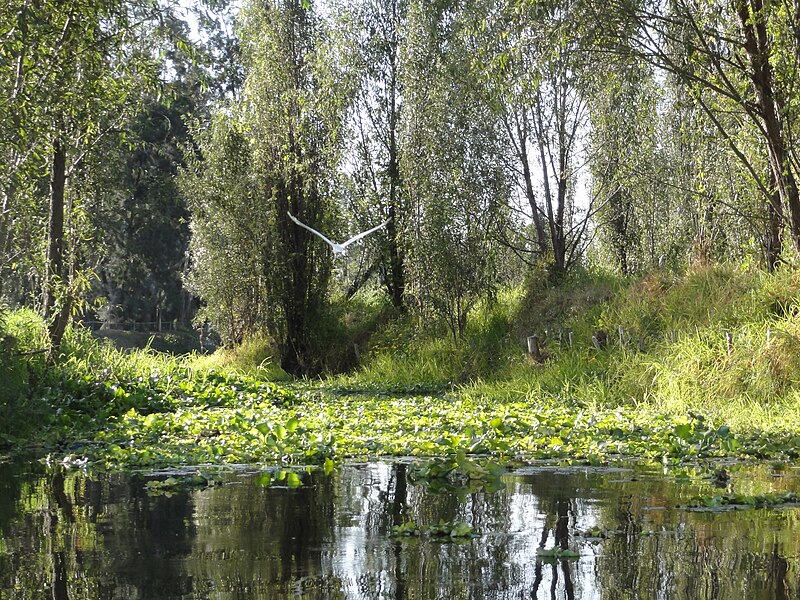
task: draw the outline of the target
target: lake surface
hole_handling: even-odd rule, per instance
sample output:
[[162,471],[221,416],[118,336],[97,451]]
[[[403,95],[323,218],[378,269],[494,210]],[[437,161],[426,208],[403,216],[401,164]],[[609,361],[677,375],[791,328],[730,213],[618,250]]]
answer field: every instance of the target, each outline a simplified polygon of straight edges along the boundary
[[[284,478],[243,469],[214,472],[215,485],[189,490],[158,487],[174,473],[88,474],[34,463],[0,463],[0,597],[4,599],[216,599],[283,598],[432,599],[466,598],[649,599],[794,599],[800,597],[800,509],[791,507],[703,512],[685,508],[695,496],[725,492],[708,481],[660,469],[527,467],[508,473],[494,489],[440,489],[408,480],[409,464],[401,461],[345,465],[326,475],[320,470]],[[728,467],[731,481],[718,483],[739,493],[800,491],[798,468]],[[409,521],[424,527],[459,520],[473,527],[474,537],[445,542],[425,534],[417,538],[391,537],[391,527]],[[556,547],[579,552],[579,558],[555,559],[538,553]]]

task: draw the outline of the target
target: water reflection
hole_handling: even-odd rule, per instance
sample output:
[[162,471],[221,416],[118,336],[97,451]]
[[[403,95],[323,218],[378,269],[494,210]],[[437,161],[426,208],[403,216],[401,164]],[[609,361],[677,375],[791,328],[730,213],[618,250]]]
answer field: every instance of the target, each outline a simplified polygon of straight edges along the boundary
[[[409,482],[405,463],[373,463],[344,466],[329,477],[317,472],[305,476],[303,487],[259,486],[253,473],[226,472],[223,485],[167,496],[148,497],[143,476],[116,474],[90,477],[32,464],[0,464],[0,599],[102,599],[387,598],[408,599],[459,598],[649,599],[798,598],[799,593],[797,509],[733,511],[713,513],[691,512],[679,507],[695,494],[711,491],[710,485],[653,472],[540,468],[509,473],[500,492],[442,493]],[[461,520],[472,525],[478,537],[446,544],[429,538],[397,540],[389,536],[392,526],[410,520],[422,525]],[[797,490],[800,485],[792,470],[781,474],[753,468],[734,471],[733,482],[740,492]],[[540,558],[540,549],[577,550],[577,561]]]

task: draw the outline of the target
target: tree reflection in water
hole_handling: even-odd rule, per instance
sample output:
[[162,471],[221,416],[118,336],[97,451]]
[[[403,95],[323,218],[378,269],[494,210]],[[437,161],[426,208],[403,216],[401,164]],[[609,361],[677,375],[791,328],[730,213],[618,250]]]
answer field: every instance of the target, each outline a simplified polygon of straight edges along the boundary
[[[89,475],[22,463],[0,465],[0,598],[79,600],[101,598],[219,599],[260,598],[551,598],[555,599],[692,598],[797,598],[800,593],[798,562],[800,542],[794,534],[798,512],[793,509],[694,513],[677,507],[704,490],[702,481],[678,481],[654,472],[635,473],[606,470],[539,468],[508,474],[505,488],[493,493],[478,489],[441,492],[408,482],[405,462],[346,465],[327,477],[319,471],[304,475],[302,487],[260,486],[254,473],[228,471],[223,476],[225,485],[155,497],[148,497],[142,476],[119,474]],[[476,538],[443,542],[428,537],[400,539],[390,537],[391,527],[409,520],[423,526],[446,521],[465,521],[475,529]],[[800,487],[795,477],[774,478],[767,468],[742,470],[735,479],[750,487],[788,491]],[[544,558],[538,552],[554,548],[580,552],[579,559]]]

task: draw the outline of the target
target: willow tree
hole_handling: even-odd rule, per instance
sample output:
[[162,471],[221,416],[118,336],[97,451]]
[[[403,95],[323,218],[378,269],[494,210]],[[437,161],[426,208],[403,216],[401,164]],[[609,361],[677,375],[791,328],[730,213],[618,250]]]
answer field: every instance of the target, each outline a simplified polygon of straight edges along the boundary
[[[194,237],[192,247],[195,289],[208,305],[206,312],[234,343],[262,328],[278,342],[282,368],[295,375],[318,372],[320,353],[315,350],[314,329],[324,317],[332,260],[328,247],[289,219],[288,212],[316,229],[330,231],[334,223],[335,191],[331,185],[340,145],[338,135],[343,93],[327,47],[322,47],[325,38],[323,24],[308,3],[295,0],[269,2],[251,1],[242,8],[242,58],[245,74],[241,96],[218,114],[202,152],[213,160],[197,164],[187,183],[195,196],[192,204]],[[238,317],[239,323],[224,325],[218,321],[227,309],[253,311]],[[213,274],[203,271],[213,264]]]
[[788,228],[794,248],[800,251],[800,194],[798,179],[800,165],[796,159],[796,123],[798,114],[795,101],[800,44],[796,3],[736,0],[731,2],[719,0],[661,2],[615,0],[609,5],[597,6],[587,3],[589,13],[593,11],[597,21],[608,25],[603,44],[615,39],[607,49],[634,53],[683,82],[684,92],[704,113],[739,164],[739,170],[750,179],[761,199],[762,245],[768,267],[773,268],[779,262],[784,228]]
[[[0,213],[0,243],[4,256],[13,255],[23,246],[33,247],[44,236],[47,241],[38,248],[44,256],[29,265],[28,277],[39,281],[42,311],[49,322],[52,356],[56,357],[73,305],[79,296],[76,282],[82,281],[79,244],[85,233],[85,198],[75,189],[98,152],[99,140],[118,133],[121,122],[136,110],[135,98],[140,91],[153,88],[158,70],[151,59],[150,48],[144,41],[165,14],[155,3],[125,0],[77,1],[68,3],[46,0],[39,2],[14,2],[0,14],[0,33],[3,37],[0,81],[5,99],[0,110],[3,133],[0,151],[3,157],[2,206]],[[38,225],[39,231],[28,229],[31,220]],[[33,217],[28,223],[18,217],[22,215]],[[47,188],[46,208],[41,201]]]
[[592,78],[589,105],[591,124],[589,162],[592,175],[592,187],[608,200],[599,209],[597,214],[600,248],[610,256],[610,261],[624,275],[639,271],[652,264],[644,250],[653,217],[653,210],[660,194],[654,193],[652,182],[659,175],[658,134],[659,117],[657,110],[659,95],[650,69],[636,61],[621,61],[598,67],[596,77]]
[[408,10],[408,0],[361,0],[357,2],[346,2],[339,9],[340,31],[343,45],[348,48],[349,64],[357,83],[351,110],[350,129],[350,161],[352,165],[350,176],[353,183],[353,214],[363,230],[389,216],[385,234],[381,234],[380,256],[377,268],[393,306],[405,310],[407,227],[410,223],[408,211],[409,207],[400,166],[404,150],[401,131],[404,106],[401,51],[405,42],[405,26]]
[[206,130],[196,127],[194,138],[202,154],[187,153],[188,169],[180,174],[179,180],[191,214],[191,233],[190,252],[192,264],[187,283],[191,291],[203,300],[198,318],[210,322],[226,342],[239,343],[265,325],[268,312],[266,280],[264,274],[268,267],[265,249],[270,247],[270,230],[265,225],[270,217],[269,208],[258,188],[250,144],[244,127],[228,112],[220,111]]
[[584,169],[588,144],[589,116],[589,90],[583,38],[578,34],[581,24],[574,3],[558,0],[521,3],[512,7],[497,7],[489,0],[483,3],[486,16],[475,18],[473,27],[476,44],[472,69],[482,75],[487,87],[483,100],[498,121],[506,139],[508,169],[516,185],[525,221],[530,222],[533,234],[524,248],[516,248],[532,256],[534,261],[545,261],[553,279],[560,279],[582,258],[590,238],[590,223],[599,199],[591,197],[580,203],[578,191],[582,180],[588,176]]
[[471,49],[467,23],[472,14],[462,6],[445,2],[415,2],[410,10],[404,60],[406,118],[403,132],[406,151],[402,165],[413,216],[413,228],[409,266],[411,287],[421,309],[436,314],[446,322],[456,340],[464,334],[470,309],[481,299],[493,296],[502,279],[502,249],[495,242],[506,221],[506,202],[509,192],[501,157],[502,140],[490,110],[476,95],[477,82],[470,71]]

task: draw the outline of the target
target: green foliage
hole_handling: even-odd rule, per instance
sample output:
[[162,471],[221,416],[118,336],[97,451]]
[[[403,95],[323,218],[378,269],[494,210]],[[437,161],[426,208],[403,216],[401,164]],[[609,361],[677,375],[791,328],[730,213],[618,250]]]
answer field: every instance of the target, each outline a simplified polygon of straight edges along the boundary
[[[409,469],[409,480],[416,484],[422,484],[435,491],[446,491],[473,492],[478,490],[495,491],[501,489],[505,486],[501,478],[506,472],[506,468],[496,462],[488,461],[477,461],[467,457],[465,451],[460,450],[453,456],[413,464]],[[472,433],[476,443],[475,448],[468,451],[479,448],[483,441]],[[496,418],[495,426],[500,427],[502,423],[502,419]]]
[[593,177],[593,193],[602,199],[597,218],[600,239],[593,251],[606,254],[604,264],[614,265],[623,276],[656,266],[655,260],[666,252],[665,245],[674,241],[674,236],[665,236],[658,228],[669,227],[672,215],[663,206],[672,199],[663,189],[653,183],[654,179],[665,177],[670,164],[669,157],[657,147],[659,118],[656,108],[659,92],[653,73],[642,61],[622,55],[617,60],[600,66],[592,79],[589,106],[592,129],[589,142],[589,156]]
[[551,341],[560,334],[563,342],[568,331],[572,329],[576,339],[591,335],[603,306],[625,285],[625,280],[613,276],[606,272],[576,269],[556,285],[551,283],[543,269],[531,271],[522,287],[521,296],[513,305],[513,315],[512,319],[515,337],[520,340],[533,333],[541,335],[546,331],[550,334]]
[[203,161],[190,157],[187,170],[181,173],[180,183],[192,214],[191,252],[194,262],[189,277],[190,289],[205,301],[198,315],[198,321],[208,320],[226,342],[240,343],[245,337],[253,335],[264,322],[269,311],[273,309],[262,275],[266,269],[264,250],[268,246],[267,207],[255,196],[251,152],[245,135],[240,125],[228,117],[220,115],[213,120],[208,130],[195,132],[196,140],[203,150]]
[[[263,487],[278,486],[282,486],[290,488],[297,488],[303,485],[302,471],[294,470],[279,469],[270,471],[262,471],[256,478],[256,483]],[[310,471],[310,468],[306,468],[305,471]],[[326,473],[330,472],[326,468]]]
[[[0,390],[0,422],[7,423],[16,403],[25,390],[25,378],[21,362],[16,356],[17,340],[9,333],[7,307],[0,305],[0,376],[5,383]],[[0,435],[7,433],[4,428],[0,430]]]
[[588,408],[564,401],[477,401],[467,396],[421,397],[383,395],[340,396],[309,387],[287,388],[237,375],[208,372],[176,377],[155,373],[132,381],[112,380],[65,382],[56,390],[62,407],[54,431],[67,438],[89,440],[66,459],[72,465],[89,461],[96,466],[169,466],[214,463],[307,464],[332,465],[334,460],[368,456],[448,456],[412,468],[416,480],[434,488],[452,490],[493,489],[505,470],[495,461],[477,460],[478,455],[507,460],[560,459],[603,465],[614,456],[632,456],[677,463],[708,457],[750,455],[797,456],[797,439],[772,437],[768,447],[757,436],[735,435],[728,428],[711,422],[699,415],[691,418],[667,416],[641,408]]
[[0,305],[0,371],[3,383],[0,387],[0,447],[7,441],[12,441],[29,434],[44,407],[31,398],[31,390],[43,382],[46,372],[45,355],[43,350],[47,348],[47,331],[43,320],[30,309],[20,309],[10,310]]
[[541,549],[537,550],[537,556],[544,561],[553,562],[564,560],[576,560],[581,557],[579,553],[569,549],[565,549],[557,547],[546,549]]
[[265,331],[277,342],[281,367],[295,375],[318,374],[320,358],[314,351],[314,325],[325,318],[331,265],[330,248],[289,220],[288,213],[321,230],[333,222],[337,192],[334,168],[341,142],[339,132],[344,107],[339,75],[323,45],[325,25],[312,9],[305,10],[293,1],[265,4],[253,1],[245,4],[241,11],[242,59],[247,71],[241,98],[227,104],[212,120],[212,126],[204,132],[197,128],[200,156],[195,156],[184,174],[184,188],[192,198],[192,288],[206,303],[198,319],[208,319],[227,341],[237,344],[256,332]]
[[273,340],[265,335],[255,335],[247,338],[243,343],[236,346],[221,348],[212,354],[196,357],[192,364],[197,368],[205,370],[234,371],[249,374],[264,380],[275,381],[288,379],[290,377],[276,363],[277,349]]
[[416,523],[412,521],[406,521],[401,524],[393,526],[391,532],[391,537],[419,537],[422,533],[422,531]]
[[5,318],[6,332],[14,338],[17,352],[31,352],[30,359],[36,362],[37,352],[47,348],[47,334],[46,325],[40,315],[28,308],[20,308],[9,311]]
[[[605,323],[625,323],[634,339],[641,335],[650,349],[647,353],[615,358],[610,366],[622,394],[631,398],[642,398],[675,412],[695,407],[718,410],[721,418],[734,424],[756,416],[774,423],[774,416],[796,402],[798,361],[796,352],[798,328],[794,315],[779,307],[790,306],[800,289],[795,275],[784,271],[771,275],[723,268],[693,270],[681,279],[663,278],[659,281],[649,278],[634,286],[616,302],[609,304],[603,316]],[[731,337],[730,352],[727,346],[726,335]],[[743,408],[752,412],[745,418]]]
[[770,508],[797,505],[800,500],[795,492],[789,492],[783,494],[777,493],[759,494],[755,495],[727,494],[708,496],[698,496],[692,502],[684,507],[691,510],[713,512],[722,510],[756,508]]
[[406,72],[407,151],[402,158],[409,199],[417,218],[409,245],[409,286],[420,304],[423,318],[435,317],[442,320],[455,340],[464,337],[470,312],[483,299],[497,292],[508,256],[496,242],[505,225],[504,199],[508,197],[510,185],[499,148],[503,144],[489,108],[482,102],[469,68],[471,58],[469,42],[464,36],[471,15],[458,12],[451,13],[441,5],[420,2],[413,5],[408,18]]
[[[441,332],[418,330],[410,323],[399,322],[377,337],[361,371],[338,382],[349,389],[374,389],[369,382],[382,381],[385,389],[412,390],[416,384],[432,390],[460,386],[461,394],[508,403],[521,398],[533,402],[569,400],[588,407],[609,408],[627,404],[652,407],[679,418],[689,411],[704,413],[735,428],[791,432],[800,406],[797,304],[800,293],[800,280],[791,269],[782,269],[773,274],[724,266],[695,268],[682,277],[657,272],[637,281],[616,279],[600,272],[567,279],[561,287],[531,286],[521,298],[513,293],[492,308],[487,307],[473,313],[473,326],[462,344],[451,343]],[[525,335],[539,333],[548,361],[533,367],[523,355]],[[608,331],[610,342],[606,351],[595,350],[590,338],[599,328]],[[623,328],[625,347],[619,345],[618,326]],[[573,331],[574,346],[569,349],[567,332]],[[731,334],[732,346],[729,353],[725,333]]]
[[426,536],[438,541],[443,541],[463,539],[468,539],[472,537],[477,537],[472,527],[464,522],[458,521],[447,521],[441,520],[437,523],[429,526],[419,526],[412,521],[407,521],[399,525],[393,526],[391,532],[391,536],[397,538],[419,537]]
[[[331,302],[327,311],[315,322],[314,335],[310,342],[308,360],[314,371],[332,374],[351,371],[358,365],[361,349],[374,335],[383,336],[380,332],[390,319],[393,311],[375,298],[367,299],[360,295],[349,300],[339,299]],[[216,368],[235,370],[252,373],[269,380],[279,380],[291,377],[279,366],[279,347],[272,337],[262,333],[247,337],[241,344],[224,346],[213,354],[198,358],[194,364],[202,368]]]
[[370,389],[379,381],[379,388],[412,393],[438,392],[480,378],[498,379],[515,357],[519,358],[518,347],[512,339],[511,312],[516,301],[514,293],[502,294],[492,302],[480,303],[472,313],[471,320],[459,341],[454,339],[439,322],[425,328],[414,316],[409,315],[386,322],[369,337],[364,352],[363,367],[352,374],[335,379],[336,383],[347,388]]
[[[20,420],[49,405],[50,412],[37,412],[41,441],[84,439],[68,458],[68,463],[107,466],[165,466],[209,463],[318,464],[328,469],[340,459],[370,456],[440,457],[411,466],[410,477],[427,486],[458,490],[492,488],[509,460],[551,459],[603,465],[616,456],[633,456],[673,465],[715,457],[794,458],[800,456],[797,344],[800,330],[794,305],[800,289],[796,276],[781,272],[770,275],[724,268],[693,271],[683,278],[646,279],[620,286],[610,299],[580,314],[565,310],[564,324],[578,332],[601,326],[645,322],[645,351],[613,341],[602,351],[576,337],[574,348],[545,345],[550,358],[543,364],[528,363],[509,331],[518,295],[510,294],[474,315],[463,344],[457,346],[447,335],[415,336],[405,320],[392,321],[363,358],[369,365],[358,373],[317,384],[267,382],[271,367],[255,368],[268,345],[256,342],[236,371],[233,358],[164,356],[149,350],[124,353],[97,341],[83,328],[68,332],[65,342],[67,360],[43,373],[30,395],[39,399]],[[8,316],[7,323],[17,323],[18,338],[31,340],[44,335],[42,321],[19,311]],[[737,332],[729,353],[722,332],[722,324]],[[473,369],[467,383],[459,384],[452,378],[466,367]],[[584,306],[586,300],[577,283],[570,294]],[[491,361],[469,355],[505,352]],[[591,289],[599,283],[588,278],[583,282]],[[425,365],[432,357],[441,361],[438,366]],[[674,340],[665,327],[676,327]]]
[[[150,53],[152,47],[137,40],[149,38],[158,21],[149,3],[117,0],[88,1],[78,0],[67,5],[50,1],[31,3],[13,1],[0,8],[0,27],[4,41],[0,50],[0,86],[4,100],[0,109],[0,164],[0,194],[2,201],[0,224],[0,277],[5,293],[18,301],[29,301],[45,289],[48,297],[70,305],[70,300],[81,300],[82,265],[94,263],[99,245],[92,242],[92,216],[96,211],[94,184],[105,140],[112,139],[118,147],[124,143],[121,123],[137,109],[142,92],[156,88],[159,67]],[[53,180],[53,190],[66,186],[64,193],[51,193],[53,219],[48,219],[48,178],[55,172],[64,173]],[[49,258],[45,268],[45,239],[49,237]],[[55,169],[54,162],[64,162],[63,169]]]

